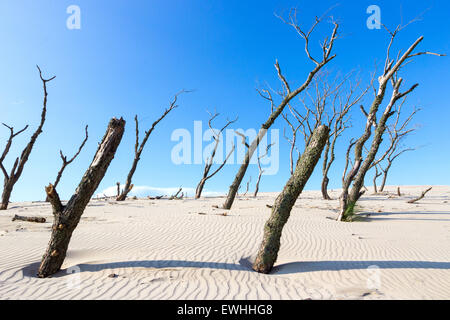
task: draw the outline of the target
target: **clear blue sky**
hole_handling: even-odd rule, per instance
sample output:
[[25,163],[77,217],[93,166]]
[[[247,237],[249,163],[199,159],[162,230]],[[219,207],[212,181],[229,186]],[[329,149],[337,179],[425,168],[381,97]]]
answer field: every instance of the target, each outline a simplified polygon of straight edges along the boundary
[[[31,129],[15,140],[6,164],[8,169],[39,122],[42,99],[42,88],[35,66],[39,63],[46,76],[57,76],[48,86],[49,97],[47,121],[23,173],[13,192],[11,201],[44,199],[44,186],[53,180],[60,166],[59,149],[70,155],[75,151],[83,137],[83,126],[88,123],[90,138],[80,157],[66,170],[58,190],[62,198],[69,198],[93,156],[109,119],[114,116],[127,120],[126,132],[121,145],[98,191],[124,181],[133,157],[134,129],[133,116],[139,114],[142,131],[161,113],[174,93],[183,88],[197,90],[180,98],[180,108],[168,116],[152,135],[147,145],[134,178],[134,185],[168,188],[180,186],[195,187],[202,173],[203,165],[173,165],[170,156],[175,142],[170,141],[171,132],[178,127],[193,130],[194,120],[208,120],[206,109],[215,109],[224,117],[240,116],[234,128],[258,128],[268,115],[270,107],[255,92],[258,82],[266,81],[276,88],[280,87],[273,64],[277,58],[292,86],[301,83],[312,66],[303,51],[303,42],[293,30],[274,16],[274,12],[282,14],[294,6],[299,9],[301,21],[307,25],[337,1],[170,1],[42,0],[38,1],[4,0],[0,4],[0,36],[2,47],[0,54],[0,121],[18,128],[30,123]],[[382,22],[391,27],[413,18],[429,7],[422,21],[412,24],[400,34],[395,48],[405,48],[420,35],[426,37],[419,48],[449,54],[450,35],[448,31],[450,1],[343,1],[331,13],[341,24],[341,38],[336,44],[337,57],[329,67],[345,72],[358,67],[365,82],[377,61],[381,67],[388,39],[385,30],[369,30],[366,26],[366,8],[372,4],[380,5]],[[410,146],[422,146],[419,150],[401,157],[392,170],[388,184],[448,184],[450,177],[449,160],[450,156],[449,59],[425,56],[417,59],[404,70],[405,86],[419,81],[420,86],[409,99],[409,108],[415,105],[423,109],[414,122],[422,125],[419,131],[407,141]],[[287,142],[280,138],[280,170],[277,175],[265,176],[261,183],[261,191],[279,191],[289,176]],[[354,112],[354,127],[337,147],[337,160],[330,173],[330,188],[340,187],[344,141],[361,132],[362,114]],[[227,191],[238,165],[230,165],[207,183],[206,189],[212,191]],[[76,3],[81,9],[81,30],[66,29],[66,7]],[[320,189],[321,173],[318,167],[306,188]],[[0,142],[2,149],[9,131],[0,129]],[[324,24],[317,34],[321,37],[328,32],[330,25]],[[244,181],[251,175],[255,182],[257,169],[253,165]],[[274,128],[282,129],[285,124],[281,118],[276,121]],[[319,38],[311,43],[316,47]]]

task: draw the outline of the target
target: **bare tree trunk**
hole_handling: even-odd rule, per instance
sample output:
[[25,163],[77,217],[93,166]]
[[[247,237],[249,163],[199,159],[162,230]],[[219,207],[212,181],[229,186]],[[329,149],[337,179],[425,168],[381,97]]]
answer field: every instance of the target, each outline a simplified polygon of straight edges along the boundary
[[383,192],[386,182],[387,178],[387,175],[390,168],[390,165],[388,165],[383,171],[383,176],[382,183],[380,187],[380,192]]
[[[78,149],[76,153],[73,156],[73,157],[68,160],[67,159],[67,155],[66,157],[60,149],[60,154],[62,161],[62,165],[58,173],[54,183],[53,185],[55,189],[59,183],[63,173],[66,167],[70,164],[77,158],[84,146],[88,139],[88,125],[86,125],[85,130],[85,137]],[[46,200],[46,202],[49,202],[49,199],[47,195]]]
[[283,190],[277,198],[273,206],[271,215],[265,225],[264,230],[263,240],[261,244],[255,261],[252,268],[257,272],[266,273],[270,272],[276,260],[280,246],[280,239],[282,234],[282,230],[290,215],[291,210],[313,171],[320,157],[326,142],[329,132],[329,127],[322,125],[315,130],[309,143],[297,164],[293,175],[290,177]]
[[210,114],[211,116],[208,122],[208,125],[213,135],[215,142],[213,152],[212,150],[211,155],[206,161],[202,177],[200,181],[197,186],[196,190],[195,199],[200,198],[202,191],[207,180],[211,178],[222,169],[235,149],[234,144],[231,150],[226,157],[223,163],[211,174],[209,174],[219,145],[222,133],[227,127],[237,121],[237,117],[235,120],[227,120],[227,123],[216,133],[212,126],[212,121],[220,114],[216,113],[214,115]]
[[[375,172],[373,180],[373,184],[374,192],[376,195],[378,192],[376,181],[382,174],[383,173],[378,171],[378,168],[375,164]],[[380,192],[382,192],[382,189],[380,189]]]
[[259,191],[259,185],[263,171],[260,171],[258,175],[257,181],[255,187],[254,195],[252,196],[257,197],[257,195]]
[[324,176],[322,180],[321,190],[323,199],[326,200],[331,200],[331,198],[328,194],[327,190],[329,181],[329,178],[326,176]]
[[10,197],[13,189],[14,183],[12,183],[8,181],[8,182],[5,183],[4,186],[2,194],[2,202],[0,208],[0,210],[5,210],[8,208],[9,202]]
[[[430,54],[440,56],[442,55],[430,52],[422,52],[412,53],[418,44],[424,39],[421,35],[404,53],[399,52],[396,59],[390,59],[390,48],[397,34],[403,27],[400,24],[394,31],[387,30],[392,35],[389,43],[383,73],[378,79],[379,85],[374,99],[368,112],[365,112],[361,105],[362,112],[368,117],[363,135],[358,140],[355,147],[355,161],[359,166],[355,175],[352,169],[353,178],[345,179],[349,181],[346,191],[344,187],[342,199],[341,210],[338,220],[345,220],[353,214],[352,209],[363,193],[361,191],[364,184],[364,179],[367,172],[374,164],[375,158],[381,143],[383,135],[386,129],[386,121],[396,112],[391,110],[399,99],[404,98],[416,88],[419,84],[414,84],[404,92],[400,92],[400,88],[404,79],[397,74],[402,66],[410,62],[413,57]],[[390,81],[392,85],[392,92],[390,100],[377,124],[376,118],[379,107],[383,101],[386,91],[386,87]],[[375,131],[371,146],[364,160],[362,154],[365,143],[370,139],[372,126],[375,127]],[[352,190],[346,196],[344,192],[348,192],[348,187],[353,179]],[[382,161],[384,156],[377,161]]]
[[116,199],[116,201],[124,201],[129,193],[132,189],[134,185],[132,183],[132,178],[135,172],[143,150],[148,139],[158,123],[163,119],[174,109],[178,107],[176,103],[179,95],[188,91],[183,90],[175,95],[170,105],[158,119],[154,122],[149,130],[145,132],[143,140],[139,144],[139,130],[138,115],[135,116],[135,123],[136,127],[135,132],[136,136],[135,149],[134,151],[135,155],[132,166],[127,176],[124,188],[121,193]]
[[21,216],[16,214],[12,219],[12,221],[16,221],[17,220],[29,222],[44,223],[46,222],[46,219],[43,217],[33,217]]
[[109,123],[108,127],[102,141],[99,146],[91,164],[84,175],[74,194],[64,207],[53,185],[46,186],[46,191],[53,209],[54,219],[51,237],[46,251],[44,255],[38,271],[38,276],[42,278],[47,277],[59,271],[64,261],[71,237],[87,205],[96,189],[103,178],[110,163],[114,157],[116,150],[120,143],[124,132],[125,122],[122,118],[119,120],[113,118]]
[[[323,53],[322,60],[319,62],[310,55],[308,43],[311,33],[320,22],[322,18],[316,18],[316,20],[309,32],[304,32],[298,24],[297,26],[296,11],[294,8],[289,16],[290,20],[287,23],[296,29],[298,33],[305,41],[305,50],[309,59],[314,62],[315,66],[312,71],[310,71],[304,83],[292,92],[288,82],[281,71],[281,70],[277,60],[275,66],[279,78],[283,84],[286,93],[281,103],[273,111],[265,123],[263,123],[256,137],[252,142],[247,150],[243,162],[236,175],[234,180],[229,189],[226,200],[223,206],[224,209],[230,209],[232,205],[245,174],[251,159],[260,142],[265,135],[267,131],[282,112],[287,104],[299,94],[305,90],[311,82],[316,74],[318,72],[337,55],[331,55],[334,43],[337,38],[338,24],[333,21],[334,27],[329,38],[325,39],[321,46],[322,51]],[[265,98],[271,101],[273,106],[273,100],[270,98]]]
[[4,189],[2,193],[2,198],[0,210],[6,210],[8,206],[10,197],[15,184],[19,179],[23,171],[25,165],[28,160],[34,145],[38,137],[42,133],[42,129],[46,119],[47,103],[47,83],[55,78],[55,76],[49,79],[43,79],[41,69],[37,66],[40,78],[43,84],[44,97],[40,123],[38,127],[31,137],[29,142],[23,150],[20,157],[17,157],[9,174],[7,172],[3,165],[3,161],[8,153],[14,137],[27,129],[28,125],[23,129],[16,133],[14,133],[14,128],[4,125],[10,129],[11,133],[4,151],[0,158],[0,168],[4,175]]
[[416,198],[412,199],[406,202],[409,203],[414,203],[422,199],[426,194],[428,192],[433,188],[431,187],[427,189],[422,192],[421,195]]
[[203,190],[205,182],[206,182],[206,179],[204,178],[202,178],[196,188],[195,199],[197,199],[201,197],[201,194]]

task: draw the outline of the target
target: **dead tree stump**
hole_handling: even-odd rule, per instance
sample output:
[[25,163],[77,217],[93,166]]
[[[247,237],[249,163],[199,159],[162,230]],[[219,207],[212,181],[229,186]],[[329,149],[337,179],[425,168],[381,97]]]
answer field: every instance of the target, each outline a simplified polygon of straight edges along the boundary
[[263,240],[253,266],[254,270],[261,273],[269,273],[271,270],[276,260],[280,246],[280,239],[282,234],[282,230],[290,215],[291,210],[311,175],[320,157],[325,145],[329,133],[329,129],[326,125],[321,125],[314,131],[310,142],[301,157],[297,163],[294,173],[290,177],[283,190],[277,198],[273,206],[271,215],[265,225]]
[[108,127],[102,141],[99,145],[97,151],[91,164],[84,175],[74,194],[64,207],[61,202],[58,194],[52,184],[46,187],[46,192],[53,209],[54,219],[51,237],[48,246],[41,263],[37,275],[42,278],[47,277],[59,271],[64,261],[71,237],[87,205],[96,189],[103,178],[110,163],[114,157],[116,150],[120,143],[124,132],[125,122],[122,118],[120,120],[113,118],[109,123]]

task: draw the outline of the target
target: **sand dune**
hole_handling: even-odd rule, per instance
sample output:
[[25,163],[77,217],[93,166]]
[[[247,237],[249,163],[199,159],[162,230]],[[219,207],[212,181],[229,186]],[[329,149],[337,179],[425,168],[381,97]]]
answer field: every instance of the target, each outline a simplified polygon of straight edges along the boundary
[[[406,200],[421,193],[423,186],[401,188],[405,195],[400,198],[387,195],[368,195],[361,199],[359,210],[364,220],[352,223],[336,222],[338,200],[322,201],[318,191],[305,191],[297,202],[283,233],[281,250],[273,273],[269,275],[258,274],[250,269],[251,262],[260,242],[264,224],[271,211],[265,204],[273,204],[276,193],[263,193],[257,198],[241,197],[225,217],[222,210],[212,206],[222,204],[223,198],[172,200],[130,200],[120,203],[110,200],[92,200],[72,238],[62,271],[51,278],[41,280],[34,275],[49,238],[52,218],[50,205],[43,203],[12,203],[8,211],[0,213],[0,299],[308,299],[450,299],[450,186],[436,186],[417,204],[407,204]],[[13,214],[44,216],[48,220],[45,224],[11,221]],[[339,192],[333,191],[331,196],[336,199]],[[394,187],[386,189],[394,194]]]

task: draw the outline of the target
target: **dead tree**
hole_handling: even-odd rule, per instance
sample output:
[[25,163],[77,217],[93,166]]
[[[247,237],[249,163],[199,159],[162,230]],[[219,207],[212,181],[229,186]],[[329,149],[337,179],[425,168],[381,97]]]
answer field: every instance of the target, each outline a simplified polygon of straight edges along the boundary
[[211,178],[221,170],[224,166],[234,151],[235,147],[234,145],[228,154],[223,162],[213,173],[209,174],[211,168],[221,139],[222,133],[228,126],[237,121],[237,118],[233,120],[227,120],[227,122],[217,133],[212,127],[212,121],[220,114],[216,113],[211,116],[208,122],[208,125],[213,135],[213,138],[215,142],[213,151],[210,156],[206,161],[202,177],[196,188],[195,200],[196,199],[200,198],[205,184],[207,180]]
[[[317,16],[312,26],[308,31],[304,31],[297,22],[296,15],[296,9],[291,9],[288,21],[282,20],[286,23],[294,28],[300,37],[304,39],[305,43],[305,51],[308,58],[312,61],[315,66],[309,73],[305,81],[298,87],[294,90],[291,90],[291,86],[282,72],[277,60],[275,66],[278,76],[284,87],[284,92],[282,96],[282,100],[270,115],[268,119],[263,123],[256,137],[251,143],[245,155],[243,162],[236,175],[227,195],[227,198],[223,206],[224,209],[230,209],[234,201],[237,192],[246,172],[251,159],[260,142],[274,122],[283,111],[286,105],[299,94],[306,89],[317,73],[336,56],[332,52],[334,43],[337,38],[338,23],[333,22],[334,27],[329,38],[326,38],[321,45],[322,53],[321,60],[317,60],[310,54],[309,45],[309,41],[313,32],[318,24],[322,21],[323,17],[319,18]],[[270,101],[271,105],[275,105],[274,101],[271,96],[265,96],[266,99]]]
[[431,187],[427,189],[422,192],[421,195],[416,198],[412,199],[406,202],[409,203],[414,203],[422,199],[426,194],[428,192],[433,188]]
[[[375,166],[375,172],[374,176],[373,181],[374,194],[377,194],[378,192],[376,181],[382,174],[383,173],[378,170],[378,166]],[[380,192],[382,192],[381,189]]]
[[[68,160],[67,161],[67,157],[63,153],[61,149],[60,151],[60,156],[62,160],[62,165],[53,184],[54,187],[56,188],[59,182],[66,167],[74,161],[80,153],[88,139],[88,127],[86,124],[85,131],[85,137],[78,149],[76,153],[73,156],[73,157]],[[48,196],[46,199],[47,203],[49,201]]]
[[256,197],[258,193],[259,189],[259,186],[262,175],[264,172],[264,171],[261,166],[261,159],[265,157],[268,154],[269,150],[274,143],[272,143],[267,146],[265,153],[261,155],[257,158],[257,162],[259,171],[257,181],[255,186],[254,197]]
[[120,119],[113,118],[110,121],[102,141],[99,145],[96,153],[91,164],[82,178],[75,192],[66,205],[63,205],[56,190],[52,184],[46,187],[45,189],[52,206],[54,218],[51,237],[46,251],[44,255],[38,271],[38,276],[42,278],[50,276],[59,271],[64,261],[72,234],[79,222],[84,210],[105,174],[110,163],[114,157],[116,150],[120,143],[124,132],[125,122],[122,118]]
[[252,179],[250,175],[248,182],[247,180],[246,189],[243,195],[244,196],[248,193],[250,184],[251,183],[251,179]]
[[45,223],[46,221],[47,220],[43,217],[32,217],[22,216],[15,214],[13,218],[12,217],[12,221],[16,221],[17,220],[29,222],[41,223]]
[[310,142],[302,155],[296,165],[296,169],[287,182],[283,190],[277,198],[272,208],[271,215],[265,225],[263,239],[256,258],[253,265],[254,270],[261,273],[269,273],[276,261],[280,247],[280,242],[282,230],[290,215],[291,210],[313,171],[320,157],[326,142],[329,132],[329,127],[322,125],[315,129]]
[[178,107],[177,102],[178,96],[182,93],[189,92],[187,91],[183,90],[175,95],[168,108],[164,112],[152,125],[149,130],[146,131],[143,140],[139,143],[139,130],[138,115],[135,116],[135,132],[136,136],[134,152],[135,154],[134,159],[126,180],[125,185],[120,195],[115,199],[118,201],[124,201],[129,193],[133,188],[132,179],[135,172],[143,150],[148,139],[151,134],[158,123],[163,119],[174,109]]
[[[297,153],[297,159],[299,159],[301,154],[299,150],[296,145],[297,141],[297,133],[300,128],[301,127],[303,122],[308,116],[301,118],[298,119],[298,123],[294,125],[287,115],[282,113],[281,115],[291,130],[291,132],[292,138],[289,138],[286,134],[285,129],[283,129],[283,135],[284,137],[288,142],[290,146],[289,158],[290,162],[290,174],[292,175],[294,171],[294,149]],[[289,109],[294,117],[296,117],[301,116],[296,114],[292,111],[292,107],[288,104]]]
[[399,120],[403,104],[400,104],[396,112],[397,116],[392,126],[386,128],[390,138],[390,145],[386,153],[386,165],[382,168],[382,172],[383,176],[382,181],[380,188],[380,192],[383,192],[386,182],[388,173],[393,163],[398,157],[406,152],[413,151],[416,149],[414,148],[404,148],[401,143],[403,139],[416,130],[416,128],[408,128],[408,126],[414,116],[420,109],[416,109],[408,116],[404,122],[399,125]]
[[[349,119],[350,121],[349,113],[352,107],[358,103],[365,95],[368,89],[362,91],[359,95],[355,95],[356,90],[360,87],[360,81],[352,83],[349,77],[344,77],[344,80],[337,83],[335,90],[331,90],[324,91],[325,98],[325,103],[330,99],[329,103],[332,107],[325,112],[327,126],[331,129],[328,139],[327,139],[323,158],[321,191],[323,199],[327,200],[331,200],[331,198],[328,194],[328,186],[329,182],[328,173],[335,159],[335,146],[338,139],[350,126]],[[344,86],[348,81],[348,87]],[[327,97],[327,92],[329,92],[329,97]]]
[[[383,72],[378,78],[378,89],[374,89],[375,96],[368,113],[361,107],[367,119],[364,131],[355,144],[354,153],[354,162],[352,170],[347,174],[340,199],[340,212],[337,221],[351,221],[354,206],[363,193],[362,188],[364,184],[364,179],[367,172],[372,166],[381,143],[386,129],[387,120],[396,112],[392,110],[398,101],[405,97],[417,88],[417,83],[402,92],[400,90],[404,78],[399,77],[399,71],[415,57],[426,54],[439,55],[431,52],[422,52],[412,53],[418,45],[423,39],[421,35],[402,55],[400,51],[395,59],[390,59],[390,50],[396,36],[403,27],[399,25],[393,32],[387,29],[390,35],[390,41],[387,50],[386,58]],[[377,116],[378,110],[384,99],[387,87],[390,82],[392,86],[392,91],[390,99],[383,112],[377,122]],[[366,143],[372,135],[372,127],[374,127],[374,133],[371,145],[365,159],[362,154]],[[352,187],[349,193],[350,183]]]
[[38,137],[41,133],[46,119],[47,103],[47,83],[54,79],[56,77],[54,76],[48,79],[44,79],[42,75],[41,69],[37,66],[40,78],[43,84],[44,97],[43,100],[43,105],[40,122],[36,130],[31,137],[29,142],[23,150],[20,157],[17,157],[9,174],[5,168],[3,162],[10,149],[14,137],[26,130],[28,125],[23,129],[15,133],[13,127],[5,126],[10,129],[10,136],[3,152],[0,158],[0,167],[4,175],[4,183],[2,197],[2,201],[0,206],[0,210],[6,210],[8,206],[10,197],[15,184],[19,179],[23,171],[25,165],[28,160],[34,145]]
[[180,187],[177,192],[170,196],[169,199],[169,200],[182,199],[183,195],[183,192],[180,197],[179,195],[181,191],[182,193],[182,187]]

